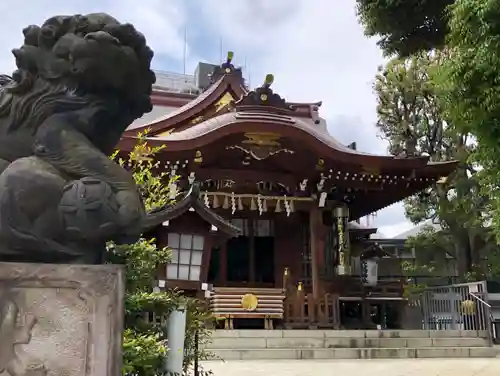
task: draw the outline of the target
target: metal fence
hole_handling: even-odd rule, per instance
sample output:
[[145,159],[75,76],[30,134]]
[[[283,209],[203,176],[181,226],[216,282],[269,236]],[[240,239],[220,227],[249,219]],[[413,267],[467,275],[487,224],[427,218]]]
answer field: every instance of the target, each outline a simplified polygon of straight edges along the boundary
[[466,330],[485,331],[491,342],[493,342],[495,335],[493,325],[493,320],[491,306],[488,302],[487,297],[486,281],[448,285],[448,286],[431,287],[425,290],[420,299],[419,303],[422,315],[422,329],[433,330]]

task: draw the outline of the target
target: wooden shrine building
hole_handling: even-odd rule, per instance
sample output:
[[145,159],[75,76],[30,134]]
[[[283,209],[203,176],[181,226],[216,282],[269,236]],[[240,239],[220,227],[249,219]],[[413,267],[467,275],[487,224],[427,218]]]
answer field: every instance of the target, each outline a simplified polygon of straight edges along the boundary
[[454,170],[456,163],[430,163],[427,157],[402,157],[371,155],[342,144],[328,134],[325,120],[319,116],[320,103],[290,103],[271,89],[273,77],[268,75],[263,85],[253,90],[246,89],[240,69],[234,67],[229,56],[228,60],[213,71],[210,87],[198,96],[155,90],[152,95],[154,106],[152,113],[134,123],[123,135],[120,148],[129,152],[137,142],[137,134],[148,129],[146,140],[151,146],[166,145],[157,157],[160,165],[179,178],[170,191],[179,198],[171,210],[171,219],[154,232],[159,245],[171,247],[173,254],[171,263],[162,267],[158,278],[189,293],[203,296],[202,287],[209,287],[209,301],[214,314],[226,319],[224,325],[230,328],[263,326],[353,328],[374,326],[397,327],[404,306],[403,281],[399,278],[376,278],[377,260],[386,256],[381,249],[364,243],[373,231],[359,226],[353,221],[384,208],[428,187]]

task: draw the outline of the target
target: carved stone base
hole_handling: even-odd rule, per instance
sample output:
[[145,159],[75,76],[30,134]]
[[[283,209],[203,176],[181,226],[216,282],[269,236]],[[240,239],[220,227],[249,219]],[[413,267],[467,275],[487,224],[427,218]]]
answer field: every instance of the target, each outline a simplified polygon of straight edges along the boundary
[[122,336],[124,308],[124,271],[119,265],[71,265],[0,263],[0,376],[121,376]]

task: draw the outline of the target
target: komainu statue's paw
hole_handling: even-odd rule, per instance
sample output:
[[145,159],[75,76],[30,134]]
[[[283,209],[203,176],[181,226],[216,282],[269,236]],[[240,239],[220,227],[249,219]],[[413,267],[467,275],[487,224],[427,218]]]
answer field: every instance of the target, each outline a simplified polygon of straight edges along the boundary
[[108,183],[92,178],[83,178],[69,183],[64,189],[59,208],[67,232],[73,239],[79,239],[94,240],[98,241],[107,240],[119,231],[120,215],[120,209],[116,197]]
[[139,194],[133,191],[121,191],[116,194],[116,197],[119,207],[121,226],[129,232],[136,232],[136,227],[141,225],[144,214],[144,206],[142,202]]

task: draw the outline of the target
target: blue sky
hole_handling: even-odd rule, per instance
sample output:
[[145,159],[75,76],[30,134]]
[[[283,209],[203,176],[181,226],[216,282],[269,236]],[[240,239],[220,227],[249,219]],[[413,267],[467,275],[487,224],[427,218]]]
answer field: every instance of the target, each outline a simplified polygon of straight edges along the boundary
[[[214,0],[37,0],[21,6],[14,0],[1,0],[0,13],[4,15],[0,32],[0,73],[10,73],[14,68],[14,61],[9,50],[22,44],[22,29],[29,24],[39,24],[52,15],[98,12],[106,12],[123,22],[131,22],[144,34],[155,53],[154,69],[183,72],[184,33],[187,33],[187,49],[186,72],[192,74],[197,61],[220,62],[221,40],[224,52],[234,50],[236,64],[247,66],[246,75],[252,85],[260,85],[266,73],[273,73],[275,77],[273,88],[290,101],[324,101],[319,114],[328,120],[330,134],[346,144],[356,140],[359,150],[380,154],[386,154],[386,143],[378,137],[374,124],[376,117],[372,84],[377,68],[384,60],[374,41],[366,38],[355,16],[355,0],[240,0],[234,1]],[[374,223],[380,227],[380,231],[390,237],[412,227],[404,217],[402,205],[398,203],[378,213]]]

